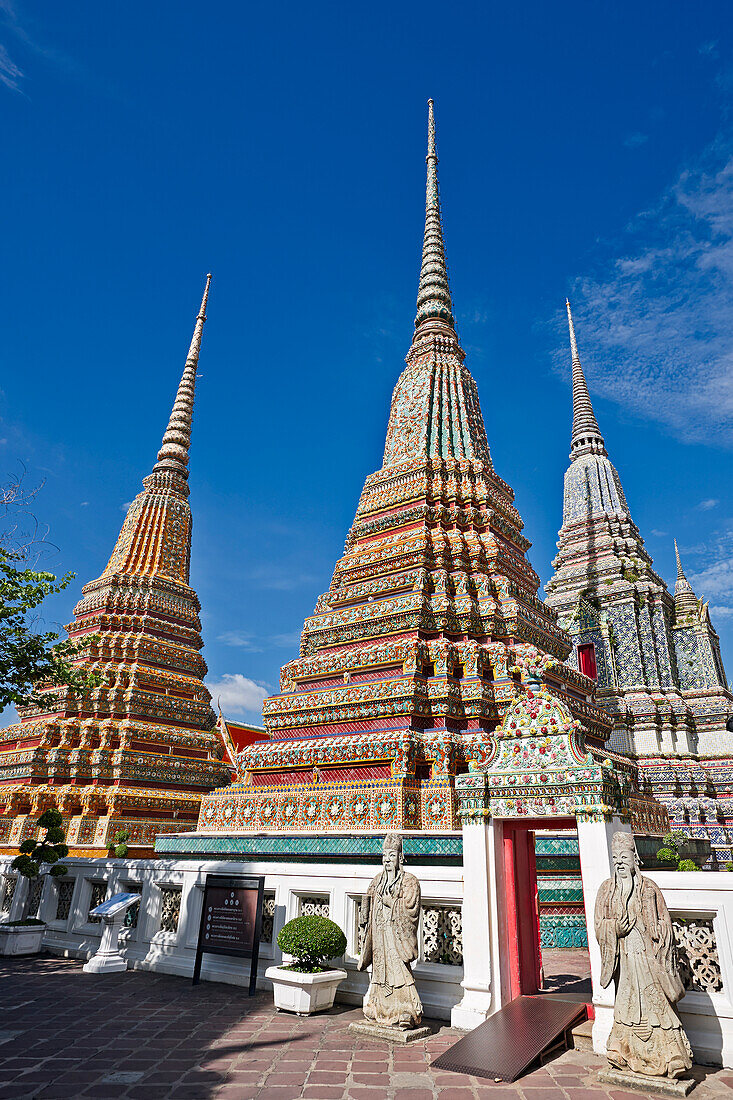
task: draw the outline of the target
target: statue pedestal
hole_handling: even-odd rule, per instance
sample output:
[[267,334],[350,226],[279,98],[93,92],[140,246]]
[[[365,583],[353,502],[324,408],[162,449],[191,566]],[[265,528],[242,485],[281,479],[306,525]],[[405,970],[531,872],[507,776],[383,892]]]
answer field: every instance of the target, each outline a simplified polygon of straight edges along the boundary
[[400,1044],[405,1044],[426,1038],[432,1034],[431,1029],[426,1026],[410,1029],[382,1026],[370,1021],[365,1020],[349,1024],[350,1031],[368,1038],[378,1039]]
[[646,1095],[681,1098],[687,1096],[698,1082],[688,1077],[674,1079],[666,1077],[656,1077],[638,1074],[613,1068],[609,1066],[598,1073],[598,1080],[602,1083],[635,1090]]

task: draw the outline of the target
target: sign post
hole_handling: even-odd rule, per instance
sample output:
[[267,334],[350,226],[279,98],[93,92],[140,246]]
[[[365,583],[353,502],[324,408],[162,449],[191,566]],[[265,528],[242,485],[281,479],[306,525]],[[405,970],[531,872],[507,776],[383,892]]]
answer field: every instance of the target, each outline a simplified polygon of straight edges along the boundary
[[249,996],[255,995],[262,921],[264,886],[264,876],[227,876],[210,874],[206,876],[199,934],[193,976],[193,985],[199,981],[203,954],[210,953],[250,959]]

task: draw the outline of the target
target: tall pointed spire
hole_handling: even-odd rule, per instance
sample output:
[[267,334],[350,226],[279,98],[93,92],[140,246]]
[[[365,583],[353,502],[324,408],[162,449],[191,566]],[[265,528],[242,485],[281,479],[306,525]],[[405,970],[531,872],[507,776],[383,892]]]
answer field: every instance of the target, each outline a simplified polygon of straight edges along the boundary
[[152,473],[143,478],[143,489],[130,504],[122,529],[102,579],[112,573],[151,577],[166,576],[186,585],[189,581],[192,518],[187,500],[189,493],[188,468],[196,377],[211,278],[209,273],[181,379],[165,433]]
[[212,276],[208,274],[200,309],[196,321],[192,339],[181,379],[154,470],[171,470],[187,481],[188,476],[188,450],[190,445],[196,376],[210,285]]
[[491,470],[491,459],[476,384],[464,362],[465,356],[456,334],[445,259],[438,190],[433,101],[428,100],[429,112],[425,227],[415,329],[406,360],[407,366],[398,379],[393,394],[383,462],[384,466],[410,461],[422,455],[451,460],[469,459],[481,461]]
[[571,458],[582,450],[585,454],[588,449],[596,453],[605,453],[605,445],[593,409],[586,381],[579,356],[570,304],[566,297],[566,302],[570,339],[572,362],[573,418],[571,449]]
[[428,102],[428,139],[425,226],[420,279],[417,300],[416,329],[421,329],[432,321],[442,321],[454,329],[454,318],[447,271],[441,217],[437,169],[438,159],[436,152],[433,102],[431,98]]
[[675,605],[677,620],[689,614],[696,614],[698,609],[698,602],[693,589],[685,575],[683,569],[676,539],[674,541],[677,569],[677,578],[675,586]]

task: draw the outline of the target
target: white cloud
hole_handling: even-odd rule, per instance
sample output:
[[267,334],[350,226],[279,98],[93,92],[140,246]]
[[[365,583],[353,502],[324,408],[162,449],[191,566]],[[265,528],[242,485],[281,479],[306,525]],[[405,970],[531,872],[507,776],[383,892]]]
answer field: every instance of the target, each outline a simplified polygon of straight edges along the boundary
[[638,148],[647,143],[648,139],[648,135],[640,132],[633,132],[626,136],[623,141],[624,146],[631,149]]
[[651,535],[660,538],[664,538],[668,537],[668,532],[656,529],[651,529]]
[[261,588],[285,591],[295,590],[303,586],[313,584],[316,578],[307,574],[292,572],[284,567],[268,564],[252,569],[245,578]]
[[733,597],[733,557],[727,557],[712,564],[696,573],[688,574],[688,578],[698,596],[703,596],[707,599],[713,597]]
[[301,634],[300,630],[263,637],[259,637],[246,631],[240,630],[224,631],[218,635],[216,640],[220,643],[252,652],[259,653],[272,648],[290,648],[299,646]]
[[712,40],[701,44],[698,49],[698,53],[702,56],[707,56],[716,59],[719,57],[718,44],[717,40]]
[[707,600],[716,601],[715,606],[711,608],[711,614],[724,619],[729,613],[727,609],[729,605],[733,605],[733,522],[727,520],[727,525],[713,532],[705,542],[679,548],[686,574],[697,596]]
[[301,630],[274,635],[270,639],[271,643],[277,647],[287,648],[299,646],[301,635]]
[[706,511],[711,509],[718,505],[719,501],[720,500],[713,498],[701,500],[696,507],[699,510]]
[[733,616],[733,607],[718,605],[715,606],[710,606],[709,611],[713,619],[728,618]]
[[217,636],[217,641],[227,645],[244,649],[251,652],[261,652],[263,648],[256,643],[256,639],[254,635],[245,631],[239,631],[235,630],[225,632]]
[[[578,279],[573,300],[579,344],[590,387],[642,417],[659,421],[680,439],[731,446],[733,423],[733,140],[718,138],[695,163],[686,168],[652,208],[639,214],[626,228],[610,269]],[[567,374],[566,353],[557,362]]]
[[263,700],[271,693],[268,684],[254,681],[240,674],[224,674],[219,681],[208,682],[206,685],[211,693],[214,706],[220,705],[223,713],[229,715],[255,714],[261,717]]
[[0,82],[12,91],[20,91],[20,82],[24,75],[22,71],[13,61],[9,55],[7,49],[2,45],[0,45]]

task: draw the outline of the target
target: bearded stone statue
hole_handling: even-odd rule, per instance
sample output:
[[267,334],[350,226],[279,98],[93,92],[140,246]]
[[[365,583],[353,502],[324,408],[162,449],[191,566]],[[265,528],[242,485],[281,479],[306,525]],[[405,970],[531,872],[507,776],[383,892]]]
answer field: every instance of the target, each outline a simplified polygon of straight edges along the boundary
[[382,872],[373,879],[363,900],[359,926],[364,940],[358,969],[363,970],[372,965],[371,982],[364,1010],[365,1018],[380,1026],[402,1029],[418,1028],[422,1018],[422,1007],[410,965],[418,956],[418,929],[421,893],[417,877],[403,870],[402,839],[398,834],[387,834],[383,843]]
[[601,986],[605,988],[614,980],[616,984],[614,1023],[607,1044],[607,1059],[614,1069],[655,1077],[679,1078],[693,1064],[690,1044],[673,1007],[685,992],[678,974],[672,924],[662,893],[654,882],[640,874],[633,835],[619,831],[612,839],[613,876],[602,883],[597,896],[595,910],[595,932],[601,951]]

